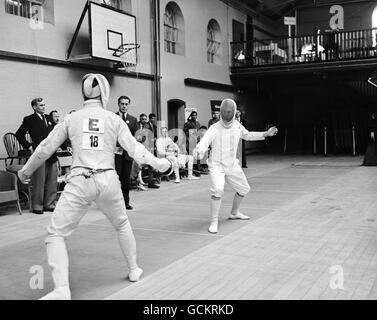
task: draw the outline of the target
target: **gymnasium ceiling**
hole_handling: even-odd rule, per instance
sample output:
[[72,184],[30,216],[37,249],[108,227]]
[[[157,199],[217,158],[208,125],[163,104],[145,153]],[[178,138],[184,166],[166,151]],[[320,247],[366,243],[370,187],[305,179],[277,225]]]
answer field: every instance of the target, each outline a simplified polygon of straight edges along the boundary
[[374,2],[376,1],[364,0],[338,0],[340,1],[332,0],[238,0],[242,3],[260,15],[265,17],[271,20],[276,21],[280,19],[289,13],[293,10],[299,7],[312,6],[317,6],[329,4],[340,4],[351,3]]

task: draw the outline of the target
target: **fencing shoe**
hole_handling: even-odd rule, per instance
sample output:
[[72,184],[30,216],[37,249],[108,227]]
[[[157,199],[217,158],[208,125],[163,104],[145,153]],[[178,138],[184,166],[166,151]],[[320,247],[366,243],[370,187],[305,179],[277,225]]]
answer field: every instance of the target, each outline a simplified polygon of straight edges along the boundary
[[63,286],[55,289],[46,295],[39,299],[40,300],[71,300],[71,294],[70,290],[68,286]]
[[250,220],[250,217],[243,214],[237,211],[236,213],[231,213],[229,217],[229,219],[233,220],[237,219],[242,220]]
[[129,280],[132,282],[137,282],[140,278],[143,272],[144,271],[140,268],[138,267],[136,268],[131,270],[129,274]]

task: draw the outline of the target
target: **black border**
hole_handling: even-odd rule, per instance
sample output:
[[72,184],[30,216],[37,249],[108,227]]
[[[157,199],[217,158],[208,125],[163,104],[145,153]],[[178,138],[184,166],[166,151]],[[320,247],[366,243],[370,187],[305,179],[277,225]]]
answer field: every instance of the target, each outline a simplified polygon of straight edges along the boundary
[[[125,12],[126,11],[119,10],[112,7],[107,6],[107,5],[95,3],[90,1],[89,4],[89,17],[88,15],[89,23],[89,27],[90,47],[90,56],[93,58],[110,61],[114,62],[118,62],[117,60],[109,59],[108,59],[101,57],[93,56],[92,39],[92,10],[91,12],[92,5],[96,5],[106,9],[110,10],[129,16],[133,18],[135,22],[135,43],[139,43],[137,41],[137,37],[136,26],[137,28],[136,21],[136,16]],[[135,49],[136,53],[136,65],[138,65],[138,59],[137,48]]]
[[121,45],[123,45],[123,33],[118,32],[110,29],[107,29],[107,39],[108,49],[111,50],[116,50],[120,47],[119,46],[116,48],[111,48],[109,42],[109,34],[111,33],[115,34],[120,35],[121,39]]

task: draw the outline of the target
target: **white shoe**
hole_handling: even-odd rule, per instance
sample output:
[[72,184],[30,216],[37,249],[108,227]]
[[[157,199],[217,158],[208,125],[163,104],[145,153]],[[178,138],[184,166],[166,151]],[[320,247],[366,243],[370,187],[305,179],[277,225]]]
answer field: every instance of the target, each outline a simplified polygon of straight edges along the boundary
[[189,180],[199,180],[200,178],[201,177],[197,177],[192,175],[190,176],[189,174],[188,179]]
[[41,298],[38,300],[71,300],[71,294],[70,290],[68,286],[65,286],[57,288]]
[[216,222],[212,222],[208,230],[209,233],[214,233],[212,234],[218,233],[218,223]]
[[233,220],[235,219],[246,220],[250,220],[250,217],[243,214],[239,212],[235,213],[231,213],[229,217],[229,219]]
[[180,179],[176,179],[175,182],[176,183],[180,183]]
[[148,189],[144,186],[142,184],[138,184],[137,186],[137,190],[140,191],[148,191]]
[[143,270],[142,269],[138,267],[138,268],[131,270],[129,274],[129,280],[132,282],[137,282],[140,278],[143,272]]

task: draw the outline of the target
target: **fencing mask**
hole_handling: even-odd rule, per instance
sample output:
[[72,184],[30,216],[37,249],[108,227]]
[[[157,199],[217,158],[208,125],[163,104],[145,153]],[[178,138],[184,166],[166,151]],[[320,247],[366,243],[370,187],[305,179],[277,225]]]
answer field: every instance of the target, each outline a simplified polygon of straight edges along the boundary
[[231,99],[226,99],[222,101],[220,108],[220,113],[221,123],[224,127],[228,128],[229,127],[233,124],[235,118],[236,112],[237,107],[235,101]]

